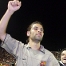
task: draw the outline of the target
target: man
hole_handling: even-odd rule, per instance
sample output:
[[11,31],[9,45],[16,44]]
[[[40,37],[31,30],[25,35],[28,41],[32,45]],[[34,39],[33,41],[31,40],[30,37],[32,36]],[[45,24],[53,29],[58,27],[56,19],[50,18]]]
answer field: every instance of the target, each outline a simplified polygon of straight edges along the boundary
[[59,62],[60,66],[66,66],[66,48],[62,50],[61,53],[61,61]]
[[8,6],[8,8],[6,12],[2,18],[0,22],[0,38],[2,42],[1,47],[3,48],[8,52],[14,56],[16,60],[16,66],[59,66],[59,63],[58,62],[52,53],[46,49],[41,45],[40,44],[44,34],[44,30],[42,24],[40,22],[36,21],[31,24],[28,29],[27,34],[28,38],[28,42],[25,46],[24,43],[21,42],[13,38],[8,34],[6,33],[6,29],[10,18],[14,12],[18,10],[21,6],[21,2],[17,0],[13,0],[15,1],[9,1]]

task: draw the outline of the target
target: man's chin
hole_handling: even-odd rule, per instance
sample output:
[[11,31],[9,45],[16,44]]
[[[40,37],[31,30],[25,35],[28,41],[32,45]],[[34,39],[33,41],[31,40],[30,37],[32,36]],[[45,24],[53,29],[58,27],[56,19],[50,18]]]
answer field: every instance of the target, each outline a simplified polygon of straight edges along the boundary
[[66,60],[64,60],[63,63],[66,64]]
[[37,40],[37,42],[41,42],[43,40]]
[[41,42],[41,41],[42,40],[38,39],[33,40],[38,43]]

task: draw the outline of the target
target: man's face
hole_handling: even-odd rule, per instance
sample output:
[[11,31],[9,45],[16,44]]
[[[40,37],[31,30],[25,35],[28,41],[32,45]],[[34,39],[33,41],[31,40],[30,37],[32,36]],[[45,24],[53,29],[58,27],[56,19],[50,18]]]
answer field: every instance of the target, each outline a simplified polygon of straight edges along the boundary
[[38,24],[33,24],[30,31],[29,32],[29,39],[31,39],[31,40],[40,42],[42,40],[44,33],[43,34],[44,31],[42,25]]
[[61,60],[65,65],[66,63],[66,50],[64,50],[61,54]]

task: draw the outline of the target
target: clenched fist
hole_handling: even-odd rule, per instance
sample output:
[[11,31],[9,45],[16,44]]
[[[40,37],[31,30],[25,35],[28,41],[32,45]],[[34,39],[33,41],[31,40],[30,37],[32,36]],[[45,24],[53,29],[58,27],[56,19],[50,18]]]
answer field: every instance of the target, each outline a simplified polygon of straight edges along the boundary
[[8,10],[12,11],[13,12],[14,12],[20,9],[21,5],[21,1],[15,0],[13,1],[9,1],[8,4]]

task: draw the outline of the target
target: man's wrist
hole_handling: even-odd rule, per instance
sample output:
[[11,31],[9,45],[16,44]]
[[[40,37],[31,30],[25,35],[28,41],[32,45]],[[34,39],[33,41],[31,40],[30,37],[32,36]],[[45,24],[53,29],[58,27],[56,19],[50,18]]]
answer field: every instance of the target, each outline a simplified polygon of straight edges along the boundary
[[11,15],[15,12],[14,11],[7,9],[6,13],[7,12],[10,16]]

